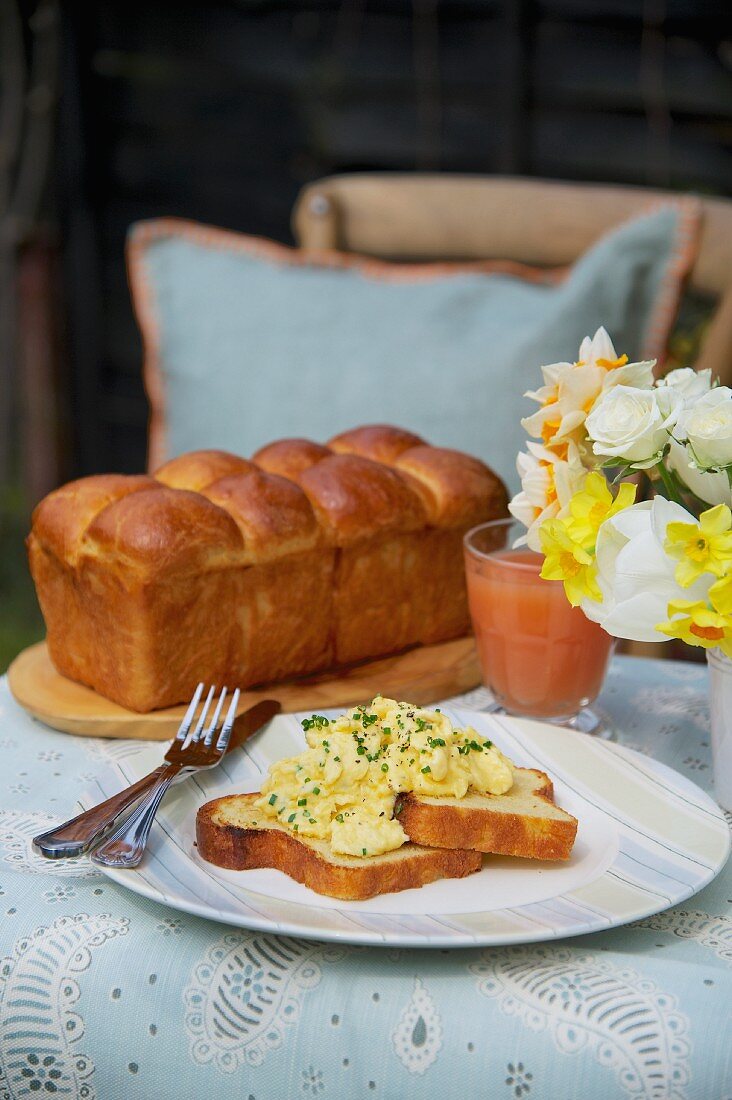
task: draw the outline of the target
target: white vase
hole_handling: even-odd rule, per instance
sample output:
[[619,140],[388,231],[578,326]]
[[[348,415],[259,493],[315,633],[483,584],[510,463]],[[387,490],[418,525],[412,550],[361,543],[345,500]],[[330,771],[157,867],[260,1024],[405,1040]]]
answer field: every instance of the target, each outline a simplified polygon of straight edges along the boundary
[[710,682],[711,742],[713,761],[713,775],[715,796],[720,805],[727,810],[732,810],[732,662],[719,649],[707,651]]

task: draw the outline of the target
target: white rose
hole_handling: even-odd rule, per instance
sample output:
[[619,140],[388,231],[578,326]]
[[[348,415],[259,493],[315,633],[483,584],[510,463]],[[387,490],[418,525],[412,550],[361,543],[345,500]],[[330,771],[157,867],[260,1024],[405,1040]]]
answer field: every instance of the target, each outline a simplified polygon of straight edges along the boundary
[[712,375],[710,368],[697,372],[692,367],[674,369],[658,382],[658,386],[672,388],[682,397],[684,404],[687,409],[711,389]]
[[696,464],[703,469],[710,468],[719,469],[732,464],[732,390],[724,385],[710,390],[707,394],[697,400],[690,409],[686,410],[680,421],[676,434],[679,438],[688,440]]
[[688,489],[701,500],[711,505],[726,504],[732,508],[732,493],[726,472],[707,472],[697,467],[692,456],[684,445],[672,440],[670,450],[665,461],[669,469],[675,472]]
[[661,497],[649,501],[641,502],[619,512],[600,526],[596,547],[598,573],[597,578],[604,599],[599,603],[585,598],[580,605],[587,617],[601,625],[605,631],[615,637],[644,642],[661,642],[668,639],[654,628],[668,618],[667,608],[670,601],[676,599],[705,599],[707,591],[714,579],[711,575],[703,576],[688,588],[681,589],[674,576],[678,562],[665,553],[666,528],[670,522],[696,523],[695,518],[682,507]]
[[669,440],[669,433],[676,423],[682,407],[681,397],[672,389],[650,390],[618,385],[602,393],[587,418],[586,427],[593,444],[593,450],[596,455],[608,458],[617,458],[626,463],[651,465],[656,461]]

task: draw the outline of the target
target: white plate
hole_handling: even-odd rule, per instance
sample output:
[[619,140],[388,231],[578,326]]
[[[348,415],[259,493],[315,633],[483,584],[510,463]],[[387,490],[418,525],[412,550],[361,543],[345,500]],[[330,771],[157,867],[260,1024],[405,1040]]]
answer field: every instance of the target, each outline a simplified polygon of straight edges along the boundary
[[[572,858],[564,864],[486,856],[482,871],[463,879],[445,879],[420,888],[355,902],[324,898],[274,869],[228,872],[202,861],[194,846],[195,813],[203,801],[230,793],[257,789],[272,760],[301,751],[305,744],[298,715],[283,715],[220,766],[174,788],[159,814],[144,863],[137,871],[104,870],[111,879],[137,893],[182,911],[237,926],[309,938],[364,944],[422,947],[484,946],[530,942],[604,930],[659,912],[693,895],[717,875],[729,855],[730,834],[720,809],[704,792],[676,772],[633,751],[558,727],[461,710],[446,705],[442,708],[460,727],[469,724],[491,739],[519,765],[538,767],[553,777],[556,801],[581,822]],[[160,762],[162,747],[152,745],[118,765],[119,780],[133,782]]]

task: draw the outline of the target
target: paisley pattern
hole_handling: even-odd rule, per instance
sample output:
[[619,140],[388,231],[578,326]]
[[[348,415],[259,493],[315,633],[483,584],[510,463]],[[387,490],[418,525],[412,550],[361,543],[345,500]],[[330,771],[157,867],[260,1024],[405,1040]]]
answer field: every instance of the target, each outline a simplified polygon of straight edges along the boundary
[[32,848],[32,838],[42,832],[61,822],[61,818],[38,812],[28,813],[23,811],[3,810],[0,813],[0,865],[8,865],[11,870],[40,874],[48,874],[51,869],[55,875],[63,877],[93,877],[101,874],[88,858],[55,860],[51,863]]
[[33,1093],[57,1093],[82,1100],[93,1100],[96,1094],[91,1080],[95,1065],[77,1046],[84,1033],[84,1022],[74,1008],[80,992],[76,976],[90,967],[93,951],[112,938],[127,933],[129,921],[104,915],[94,917],[80,914],[73,917],[61,916],[49,927],[38,928],[31,936],[18,940],[11,955],[0,961],[0,1094],[4,1100],[29,1096]]
[[399,1020],[392,1034],[392,1042],[395,1054],[404,1067],[411,1073],[421,1075],[425,1073],[436,1060],[442,1045],[442,1025],[436,1004],[420,979],[416,977],[412,997],[400,1016]]
[[659,991],[655,983],[629,968],[617,968],[610,962],[590,954],[580,954],[568,948],[532,946],[483,951],[480,961],[467,968],[477,979],[477,989],[488,998],[496,998],[503,1013],[514,1016],[533,1032],[548,1030],[558,1051],[564,1054],[576,1054],[588,1049],[600,1065],[615,1072],[617,1080],[631,1100],[682,1100],[689,1073],[688,1018],[677,1010],[676,997]]
[[191,981],[184,993],[186,1030],[190,1038],[190,1053],[195,1062],[203,1064],[213,1061],[218,1069],[231,1074],[243,1065],[258,1066],[263,1062],[268,1052],[282,1045],[286,1028],[299,1020],[303,995],[319,984],[322,975],[321,964],[342,958],[347,949],[327,949],[305,941],[252,934],[229,933],[217,940],[194,969]]
[[692,911],[672,909],[634,923],[633,927],[638,927],[670,932],[682,939],[691,939],[714,951],[719,958],[732,964],[732,917],[724,915],[710,915],[698,910]]

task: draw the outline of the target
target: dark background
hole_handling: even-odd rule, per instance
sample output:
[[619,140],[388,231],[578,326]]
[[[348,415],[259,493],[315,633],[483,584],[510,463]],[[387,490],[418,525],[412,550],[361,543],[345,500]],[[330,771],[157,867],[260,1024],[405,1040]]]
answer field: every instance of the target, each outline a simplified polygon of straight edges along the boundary
[[301,185],[328,173],[389,169],[518,174],[636,184],[725,195],[732,191],[732,20],[728,3],[681,0],[296,0],[199,3],[0,1],[0,371],[0,664],[40,629],[19,548],[30,505],[57,482],[89,472],[143,470],[147,408],[140,373],[141,349],[129,302],[123,256],[126,228],[137,219],[169,213],[291,242],[289,213]]

